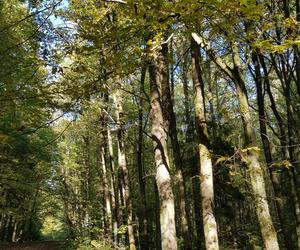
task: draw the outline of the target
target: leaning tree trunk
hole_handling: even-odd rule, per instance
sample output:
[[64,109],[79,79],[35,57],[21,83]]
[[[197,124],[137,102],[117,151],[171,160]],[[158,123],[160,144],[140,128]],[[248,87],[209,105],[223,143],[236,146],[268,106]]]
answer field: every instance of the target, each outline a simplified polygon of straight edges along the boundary
[[124,136],[124,132],[122,116],[123,116],[122,97],[119,89],[117,89],[114,98],[115,103],[116,107],[116,120],[118,128],[118,161],[119,167],[121,171],[121,175],[123,187],[124,192],[125,204],[127,211],[127,227],[129,242],[129,250],[136,250],[135,242],[133,224],[133,210],[131,197],[130,190],[129,173],[127,168],[125,151]]
[[197,43],[202,46],[210,57],[215,63],[234,83],[236,88],[240,109],[241,116],[244,129],[245,144],[245,148],[242,153],[242,157],[246,164],[249,170],[251,184],[256,212],[264,245],[267,250],[279,250],[278,238],[272,220],[267,199],[265,183],[264,178],[263,169],[259,161],[259,152],[256,141],[256,135],[252,123],[252,119],[249,106],[246,87],[243,77],[242,77],[240,61],[237,45],[233,43],[232,48],[233,68],[227,65],[227,63],[220,57],[216,53],[211,47],[207,40],[193,32],[193,36]]
[[200,141],[198,147],[199,151],[200,163],[200,175],[202,206],[202,213],[204,230],[205,242],[206,249],[216,250],[219,249],[217,225],[213,210],[214,198],[213,175],[212,161],[209,150],[209,141],[206,120],[205,112],[204,91],[204,85],[201,73],[201,70],[199,62],[199,50],[200,48],[194,40],[195,39],[191,39],[192,67],[192,77],[195,95],[194,100],[195,111],[197,127]]
[[245,148],[242,156],[248,166],[255,205],[257,215],[264,244],[267,250],[279,250],[279,246],[276,232],[271,217],[268,203],[264,178],[263,169],[259,161],[259,152],[256,141],[256,135],[253,127],[252,122],[245,83],[242,77],[241,72],[240,61],[237,47],[234,43],[232,47],[234,67],[231,71],[236,88],[244,130],[245,142]]
[[176,230],[175,223],[175,217],[174,198],[172,188],[171,178],[169,170],[169,161],[167,151],[167,135],[165,130],[161,100],[161,81],[162,77],[161,72],[163,72],[162,66],[160,63],[159,59],[162,52],[161,49],[150,48],[152,55],[149,61],[150,91],[151,110],[150,117],[152,124],[151,132],[154,145],[154,151],[156,170],[156,180],[160,202],[160,216],[161,240],[162,250],[176,250],[177,248]]

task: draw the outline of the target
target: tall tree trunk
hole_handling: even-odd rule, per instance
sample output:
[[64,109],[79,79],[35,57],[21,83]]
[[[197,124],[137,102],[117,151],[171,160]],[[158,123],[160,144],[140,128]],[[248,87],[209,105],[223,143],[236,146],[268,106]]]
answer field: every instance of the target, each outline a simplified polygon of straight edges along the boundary
[[120,205],[119,199],[119,195],[118,191],[117,184],[115,169],[115,163],[113,145],[113,140],[110,127],[109,124],[110,121],[115,122],[108,112],[109,112],[108,108],[109,96],[106,94],[104,94],[104,98],[105,104],[103,109],[105,118],[103,119],[106,123],[102,126],[105,128],[103,132],[102,131],[103,137],[107,141],[105,149],[105,155],[107,155],[109,167],[108,175],[109,185],[109,189],[111,201],[112,215],[112,221],[113,239],[113,243],[115,248],[117,248],[118,242],[119,241],[118,236],[118,224],[120,223],[119,212],[119,203]]
[[151,48],[152,56],[149,63],[150,89],[151,112],[150,117],[152,124],[151,132],[154,145],[154,151],[156,170],[156,180],[160,202],[160,216],[161,240],[162,250],[177,250],[177,245],[175,219],[174,197],[173,195],[171,178],[169,170],[169,162],[167,150],[167,135],[165,129],[161,99],[161,87],[164,69],[164,64],[160,64],[163,57],[161,49],[156,50]]
[[[297,87],[298,100],[300,100],[300,50],[298,45],[294,45],[294,51],[295,63],[296,79],[296,89]],[[298,22],[300,22],[300,12],[299,14],[298,12],[297,16],[298,18],[296,19],[299,19]],[[299,5],[299,0],[298,3]]]
[[139,221],[141,238],[140,242],[141,248],[146,250],[148,249],[147,236],[147,216],[146,211],[147,207],[146,198],[146,185],[144,177],[143,160],[143,108],[144,106],[143,93],[145,81],[146,72],[147,68],[145,64],[144,66],[143,64],[141,74],[141,79],[139,95],[139,101],[138,122],[139,120],[138,127],[137,150],[137,167],[139,187],[141,213],[139,217]]
[[155,245],[157,250],[161,250],[162,249],[161,236],[160,218],[160,202],[159,197],[158,188],[156,183],[154,183],[155,197],[155,212],[156,210],[155,217],[155,229],[156,227],[155,234]]
[[[270,174],[273,187],[276,198],[275,200],[281,226],[283,232],[284,240],[285,244],[288,249],[296,249],[295,240],[291,240],[297,238],[296,233],[295,226],[293,221],[295,217],[289,211],[289,206],[287,206],[288,196],[290,195],[283,195],[283,190],[286,190],[285,193],[289,193],[290,185],[286,185],[290,178],[287,174],[287,169],[282,165],[282,173],[278,173],[278,171],[272,167],[273,159],[271,152],[271,148],[267,131],[266,119],[265,110],[263,90],[263,83],[260,66],[259,59],[257,53],[253,52],[252,56],[252,60],[255,68],[255,78],[257,93],[257,100],[259,116],[260,132],[264,150],[265,157]],[[267,75],[265,75],[264,78],[268,85],[267,88],[270,92],[270,87],[268,82]],[[282,186],[283,180],[281,179],[285,179],[285,186]],[[272,102],[271,100],[272,105],[276,105]]]
[[[295,45],[294,47],[294,51],[296,63],[296,84],[298,96],[299,100],[300,98],[300,51],[299,46]],[[300,21],[300,2],[299,0],[295,0],[296,10],[296,19],[299,24]],[[298,34],[299,36],[300,32],[298,29]]]
[[5,237],[6,231],[8,221],[8,217],[9,216],[5,215],[4,216],[2,227],[1,233],[0,237],[1,241],[6,241]]
[[125,204],[127,211],[127,225],[129,242],[129,246],[130,250],[136,250],[135,242],[133,224],[133,210],[131,197],[130,190],[130,186],[129,173],[127,168],[125,150],[124,138],[123,115],[123,105],[121,93],[119,89],[117,89],[114,98],[115,103],[116,107],[116,120],[118,128],[118,161],[119,167],[122,173],[122,180],[123,188],[125,192],[124,194],[125,198]]
[[[103,186],[104,190],[103,190],[105,206],[105,219],[106,229],[105,227],[106,233],[107,235],[111,235],[112,230],[113,226],[112,219],[111,203],[109,190],[108,175],[106,163],[105,158],[105,149],[103,143],[103,141],[100,146],[100,160],[102,175]],[[103,137],[102,140],[104,139]]]
[[[201,217],[201,208],[200,201],[199,197],[201,197],[200,190],[200,184],[198,176],[199,176],[199,166],[197,158],[197,155],[195,155],[194,150],[189,150],[185,153],[188,157],[188,163],[191,168],[191,177],[192,175],[191,181],[193,201],[193,206],[194,218],[195,220],[194,225],[196,228],[196,236],[193,240],[193,244],[197,245],[197,249],[204,249],[204,243],[202,239],[204,238],[203,231],[203,225]],[[186,57],[182,64],[182,78],[184,97],[185,123],[187,126],[186,132],[185,141],[187,145],[193,142],[193,137],[194,133],[193,124],[191,117],[190,110],[189,89],[188,82],[188,70]]]
[[172,146],[174,159],[174,163],[176,170],[176,179],[178,188],[179,210],[180,226],[183,236],[185,249],[191,249],[191,244],[190,246],[191,241],[188,222],[188,217],[185,196],[186,198],[185,184],[183,174],[183,164],[181,155],[181,151],[177,135],[176,117],[174,112],[173,105],[169,83],[168,62],[167,58],[168,56],[168,48],[167,44],[162,44],[162,51],[160,59],[161,80],[162,96],[163,109],[164,121],[166,125],[166,130],[170,137]]
[[[10,232],[11,227],[12,223],[12,216],[9,216],[8,221],[7,221],[4,233],[4,241],[9,242],[11,241]],[[31,236],[32,235],[28,235],[30,233],[27,233],[27,237],[29,239],[32,239],[30,238]],[[26,230],[29,232],[29,229]]]
[[12,237],[11,241],[14,242],[18,241],[17,240],[17,235],[18,227],[18,223],[17,219],[15,219],[13,229]]
[[190,143],[192,139],[193,135],[192,118],[191,120],[190,109],[189,91],[188,80],[188,73],[187,60],[188,59],[184,58],[182,64],[182,79],[184,98],[184,113],[185,123],[187,127],[186,130],[186,139],[185,137],[186,143]]
[[110,127],[107,123],[107,129],[106,127],[107,135],[108,153],[110,168],[110,177],[109,175],[110,183],[111,202],[112,208],[113,232],[114,246],[116,249],[118,242],[118,232],[119,214],[118,209],[119,211],[119,197],[116,185],[115,163],[114,159],[113,146],[113,145],[111,132]]
[[192,33],[194,38],[206,51],[209,56],[226,75],[231,78],[235,85],[237,93],[237,97],[239,102],[241,116],[244,129],[245,145],[242,156],[249,170],[250,178],[256,211],[261,233],[266,250],[279,250],[279,246],[276,232],[272,220],[267,199],[263,170],[259,161],[259,151],[257,150],[256,135],[253,127],[248,100],[246,86],[242,76],[240,61],[237,45],[234,43],[231,44],[232,50],[233,68],[229,67],[223,59],[217,55],[208,42],[202,37],[195,33]]
[[244,129],[245,143],[245,151],[242,156],[244,159],[249,169],[250,178],[254,199],[256,211],[264,244],[267,250],[274,250],[279,249],[277,234],[274,227],[270,213],[267,198],[263,170],[259,160],[259,151],[257,150],[256,135],[253,127],[252,122],[245,83],[242,77],[241,73],[240,60],[236,44],[232,44],[232,51],[234,67],[232,73],[233,79],[236,87],[237,95],[240,107],[240,111]]
[[[293,161],[291,155],[293,155],[293,151],[291,145],[293,140],[291,137],[292,129],[291,125],[292,121],[292,110],[290,106],[289,93],[289,83],[285,84],[286,81],[290,80],[282,75],[285,73],[281,73],[279,68],[276,62],[274,57],[272,57],[272,62],[276,73],[281,82],[285,94],[287,107],[287,118],[288,122],[287,131],[286,133],[286,127],[284,121],[279,112],[277,108],[276,103],[271,88],[268,76],[268,72],[263,55],[259,54],[260,63],[261,63],[264,74],[264,77],[266,86],[266,90],[270,100],[272,110],[276,119],[278,125],[279,133],[279,137],[283,159],[289,162]],[[293,206],[296,224],[297,242],[298,247],[300,250],[300,213],[299,200],[296,187],[295,182],[296,175],[293,168],[289,170],[284,167],[282,173],[286,175],[281,178],[281,185],[282,183],[281,192],[288,193],[288,196],[285,202],[288,206],[290,203],[287,199],[292,200],[292,206]],[[289,187],[286,185],[289,184]]]
[[173,38],[171,38],[170,44],[169,49],[170,47],[170,56],[171,62],[168,66],[168,67],[170,70],[170,93],[171,97],[174,97],[175,79],[174,74],[175,74],[174,71],[174,67],[173,63],[174,59],[174,53],[173,42]]
[[214,198],[213,175],[212,161],[209,150],[209,142],[205,112],[204,91],[204,83],[202,78],[200,65],[199,60],[199,50],[200,48],[193,38],[191,40],[192,66],[192,77],[195,95],[194,100],[195,111],[197,127],[200,141],[198,147],[199,151],[200,163],[200,173],[202,212],[204,230],[205,242],[206,249],[216,250],[219,249],[217,225],[213,210]]

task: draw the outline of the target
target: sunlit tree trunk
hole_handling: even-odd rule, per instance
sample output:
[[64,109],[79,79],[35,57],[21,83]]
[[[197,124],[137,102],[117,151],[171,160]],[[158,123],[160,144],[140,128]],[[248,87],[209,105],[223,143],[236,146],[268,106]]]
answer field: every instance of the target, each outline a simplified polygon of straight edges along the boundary
[[240,104],[241,114],[243,119],[246,141],[246,147],[245,152],[243,155],[245,161],[248,166],[250,175],[250,179],[255,203],[256,207],[256,211],[259,222],[262,235],[265,245],[266,249],[271,250],[279,249],[277,235],[274,227],[272,221],[267,200],[264,177],[262,168],[259,161],[259,153],[257,149],[255,135],[251,122],[251,118],[249,108],[247,101],[246,93],[244,91],[243,86],[237,85],[237,91]]
[[17,240],[17,234],[18,226],[18,222],[16,219],[14,222],[13,232],[11,241],[14,242],[18,241]]
[[175,217],[174,198],[172,188],[171,178],[169,170],[169,162],[167,150],[167,136],[164,123],[161,96],[161,82],[163,77],[162,73],[165,69],[163,64],[159,61],[162,57],[162,53],[161,49],[154,48],[152,51],[152,57],[149,61],[150,90],[151,112],[150,117],[152,124],[151,132],[154,145],[154,151],[156,170],[156,180],[160,202],[160,218],[161,240],[162,250],[176,250],[177,248],[176,230],[175,223]]
[[110,235],[111,234],[113,225],[112,224],[112,215],[111,202],[110,198],[109,189],[108,176],[106,163],[105,158],[105,151],[103,143],[100,146],[100,160],[102,175],[103,186],[104,190],[103,190],[105,206],[105,213],[106,231],[107,235]]
[[117,146],[118,144],[118,164],[120,169],[122,173],[121,177],[122,179],[123,188],[124,192],[125,204],[127,212],[126,217],[127,215],[127,227],[129,242],[129,246],[130,250],[134,250],[136,249],[134,233],[133,222],[133,210],[130,190],[130,186],[129,173],[126,162],[125,148],[124,137],[124,132],[123,109],[123,105],[121,92],[118,88],[114,94],[114,100],[116,108],[116,120],[118,128],[117,135],[118,141]]
[[252,122],[248,100],[246,86],[242,76],[240,59],[236,43],[231,43],[233,67],[228,66],[226,62],[220,57],[219,57],[211,47],[207,40],[195,33],[192,34],[194,38],[206,51],[209,56],[226,75],[231,78],[235,85],[237,93],[237,96],[239,103],[241,117],[244,129],[245,147],[242,154],[242,158],[245,162],[249,170],[250,180],[256,212],[264,245],[267,250],[279,250],[278,238],[273,224],[267,199],[265,183],[264,178],[263,169],[259,161],[259,150],[257,146],[256,137]]
[[259,150],[257,149],[256,136],[252,123],[252,119],[249,106],[246,87],[243,79],[241,73],[240,60],[236,44],[232,44],[232,51],[234,67],[232,71],[231,71],[236,88],[244,130],[245,142],[245,151],[242,156],[244,159],[249,169],[250,178],[254,199],[256,211],[264,244],[267,250],[274,250],[279,249],[277,234],[274,227],[270,213],[267,198],[263,170],[259,160]]
[[[194,150],[189,149],[186,153],[188,159],[188,163],[192,169],[191,170],[191,181],[193,200],[193,208],[194,216],[195,222],[194,220],[194,225],[196,229],[196,237],[194,237],[193,242],[197,247],[197,249],[204,249],[204,243],[202,239],[204,238],[203,233],[203,225],[201,215],[201,210],[200,201],[199,197],[201,197],[200,190],[200,184],[198,176],[199,176],[199,165]],[[187,127],[185,137],[185,142],[187,145],[193,142],[194,130],[193,126],[194,126],[191,116],[189,92],[188,79],[188,61],[186,57],[182,63],[182,79],[184,98],[184,107],[185,123]]]
[[[290,177],[288,174],[289,170],[282,166],[281,165],[282,170],[280,174],[276,168],[272,167],[273,161],[269,139],[267,131],[267,118],[265,113],[265,109],[263,88],[265,87],[269,95],[271,95],[270,102],[271,100],[271,108],[275,112],[278,119],[279,129],[281,136],[286,140],[283,129],[281,118],[278,112],[270,89],[270,85],[264,60],[261,55],[261,62],[263,66],[264,77],[262,77],[259,57],[257,53],[253,52],[252,56],[255,72],[255,79],[257,91],[257,99],[259,118],[260,130],[266,162],[269,170],[276,198],[275,197],[276,206],[278,211],[279,219],[283,233],[285,244],[288,249],[295,249],[295,238],[297,238],[295,227],[295,218],[293,213],[290,208],[297,206],[298,201],[294,205],[294,199],[288,199],[293,196],[291,190],[293,190],[293,180],[290,184]],[[283,155],[284,159],[289,160],[288,151],[283,144]]]
[[168,61],[167,62],[168,54],[168,48],[167,44],[163,44],[161,53],[159,58],[160,66],[162,96],[163,112],[165,128],[169,136],[170,136],[174,159],[174,163],[176,170],[176,178],[178,189],[179,211],[180,227],[183,235],[184,241],[184,245],[185,249],[191,249],[191,244],[190,246],[191,241],[188,222],[188,217],[185,197],[186,197],[185,185],[183,173],[183,162],[181,156],[181,151],[177,135],[177,131],[176,118],[173,107],[173,101],[171,95],[171,91],[169,82]]
[[201,70],[199,62],[199,50],[200,48],[193,38],[191,40],[192,66],[192,77],[194,89],[194,99],[195,113],[198,132],[200,141],[198,146],[200,161],[200,176],[202,212],[204,230],[205,242],[206,249],[216,250],[219,249],[217,225],[213,209],[214,200],[213,171],[212,162],[209,150],[209,141],[206,120],[205,112],[204,91],[204,85],[201,73]]
[[115,167],[113,149],[112,137],[109,125],[107,125],[107,133],[108,149],[110,168],[110,186],[111,198],[113,221],[113,230],[114,246],[116,249],[118,242],[118,207],[119,209],[118,201],[118,197],[116,185]]

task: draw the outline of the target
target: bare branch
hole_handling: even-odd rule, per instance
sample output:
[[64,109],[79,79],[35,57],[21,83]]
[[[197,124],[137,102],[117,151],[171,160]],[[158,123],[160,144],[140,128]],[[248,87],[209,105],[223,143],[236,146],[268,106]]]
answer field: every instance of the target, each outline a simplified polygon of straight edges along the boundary
[[151,50],[154,50],[158,47],[164,44],[166,44],[170,41],[174,34],[172,33],[168,38],[167,40],[160,43],[152,48]]
[[122,0],[104,0],[107,2],[112,2],[116,3],[127,4],[127,2]]

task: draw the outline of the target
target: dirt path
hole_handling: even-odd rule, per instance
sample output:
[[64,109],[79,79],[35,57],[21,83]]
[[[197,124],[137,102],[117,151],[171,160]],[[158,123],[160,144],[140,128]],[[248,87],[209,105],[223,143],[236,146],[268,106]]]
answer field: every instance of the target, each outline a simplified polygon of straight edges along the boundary
[[33,242],[13,243],[0,243],[0,249],[3,250],[22,250],[20,249],[27,250],[63,250],[64,241],[41,241],[39,242]]

